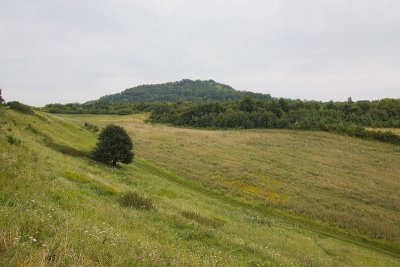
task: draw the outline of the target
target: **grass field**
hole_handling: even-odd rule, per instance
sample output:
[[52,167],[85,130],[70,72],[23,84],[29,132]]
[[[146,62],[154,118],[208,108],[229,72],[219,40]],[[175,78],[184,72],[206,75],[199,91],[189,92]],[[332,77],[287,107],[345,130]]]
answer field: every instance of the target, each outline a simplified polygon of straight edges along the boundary
[[[46,114],[24,115],[5,109],[0,109],[0,248],[0,266],[76,265],[141,266],[145,265],[230,266],[394,266],[400,265],[399,240],[399,176],[396,168],[400,162],[400,149],[396,146],[322,133],[267,130],[261,131],[205,131],[144,124],[145,114],[132,116],[50,115]],[[92,161],[86,156],[96,141],[96,134],[83,127],[84,122],[102,125],[116,123],[125,127],[134,138],[136,159],[134,164],[113,168]],[[153,200],[155,208],[147,211],[121,207],[118,202],[122,193],[134,191]]]

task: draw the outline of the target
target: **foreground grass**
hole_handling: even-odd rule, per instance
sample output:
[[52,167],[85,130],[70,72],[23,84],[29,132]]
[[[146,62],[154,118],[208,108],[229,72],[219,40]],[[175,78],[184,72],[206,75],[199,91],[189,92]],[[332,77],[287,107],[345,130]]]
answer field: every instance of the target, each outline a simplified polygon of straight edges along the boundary
[[[398,259],[342,241],[313,233],[286,222],[279,217],[263,214],[249,207],[257,204],[259,200],[256,194],[243,192],[235,185],[232,197],[237,201],[251,206],[240,206],[208,193],[223,190],[217,180],[213,180],[213,167],[208,167],[209,174],[205,178],[200,176],[210,157],[222,157],[217,148],[206,153],[209,147],[199,147],[207,143],[193,139],[205,133],[214,134],[236,134],[241,132],[216,132],[196,131],[146,125],[140,121],[145,117],[81,116],[60,119],[44,114],[38,116],[24,115],[2,109],[0,116],[0,188],[1,192],[0,203],[0,265],[51,265],[109,265],[113,266],[156,265],[224,265],[229,266],[256,265],[304,265],[327,266],[349,265],[362,266],[395,266],[400,264]],[[96,134],[84,128],[82,122],[88,120],[92,123],[104,124],[112,121],[127,126],[135,137],[137,163],[120,168],[111,168],[94,162],[85,156],[96,141]],[[153,200],[155,208],[148,211],[121,207],[119,201],[122,194],[133,191]],[[227,155],[214,161],[228,164],[219,171],[228,176],[232,163],[233,172],[240,172]],[[165,173],[185,182],[180,184],[163,177]],[[10,134],[20,143],[12,144],[7,140]],[[182,138],[182,132],[187,131],[194,136]],[[49,136],[53,138],[51,144],[43,139]],[[225,152],[233,152],[219,144]],[[200,156],[196,162],[190,157]],[[224,137],[214,143],[229,139]],[[247,161],[252,169],[251,160]],[[186,146],[192,145],[192,151]],[[242,175],[248,175],[245,169]],[[232,175],[232,180],[239,179]]]

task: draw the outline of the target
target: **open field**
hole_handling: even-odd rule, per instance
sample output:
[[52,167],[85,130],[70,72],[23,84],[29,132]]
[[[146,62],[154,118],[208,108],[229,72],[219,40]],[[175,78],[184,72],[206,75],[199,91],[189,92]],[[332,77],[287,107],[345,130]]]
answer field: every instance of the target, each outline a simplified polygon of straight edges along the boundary
[[[370,237],[387,240],[400,245],[400,181],[400,175],[396,166],[400,166],[400,147],[319,132],[276,130],[210,131],[144,124],[136,120],[145,115],[138,115],[131,121],[119,121],[134,137],[138,154],[166,169],[201,183],[207,187],[223,191],[230,195],[242,197],[262,204],[284,208],[293,212],[349,229],[367,233]],[[72,117],[76,119],[104,122],[114,117],[95,117],[88,115]]]
[[[0,108],[0,215],[0,265],[50,265],[90,265],[133,266],[137,265],[244,266],[282,265],[287,266],[395,266],[400,264],[398,249],[399,241],[399,178],[396,168],[400,162],[400,147],[323,133],[280,131],[205,131],[144,124],[145,115],[123,116],[102,116],[74,115],[52,116],[47,114],[25,115]],[[84,121],[101,125],[112,122],[124,126],[135,139],[136,164],[113,168],[94,162],[86,156],[96,141],[96,134],[83,127]],[[119,196],[126,191],[135,191],[154,200],[156,209],[143,211],[121,207],[118,203]],[[335,237],[328,224],[341,226],[349,231],[348,240],[341,235]],[[296,223],[303,220],[289,214],[296,214],[314,223],[312,229]],[[374,241],[361,240],[363,235]]]

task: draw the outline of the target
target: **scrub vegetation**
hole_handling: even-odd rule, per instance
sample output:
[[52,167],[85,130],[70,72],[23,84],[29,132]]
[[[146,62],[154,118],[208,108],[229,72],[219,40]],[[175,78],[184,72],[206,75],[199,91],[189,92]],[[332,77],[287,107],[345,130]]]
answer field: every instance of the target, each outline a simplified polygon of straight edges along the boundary
[[[176,128],[170,126],[145,124],[148,114],[123,116],[109,115],[53,115],[35,111],[31,115],[0,106],[0,266],[7,266],[201,266],[396,266],[400,265],[400,220],[399,177],[397,167],[400,163],[400,148],[394,145],[319,132],[279,130],[235,130],[217,131]],[[112,123],[123,127],[135,142],[135,163],[116,168],[91,160],[90,153],[97,141],[97,132],[84,126],[85,122],[100,128]],[[9,142],[10,136],[19,142]]]

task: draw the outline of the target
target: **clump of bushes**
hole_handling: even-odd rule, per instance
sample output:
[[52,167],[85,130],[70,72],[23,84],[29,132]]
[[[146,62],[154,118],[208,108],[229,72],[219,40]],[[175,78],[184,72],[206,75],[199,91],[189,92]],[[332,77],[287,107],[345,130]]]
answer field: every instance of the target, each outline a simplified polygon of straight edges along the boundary
[[140,196],[137,192],[128,192],[124,194],[123,194],[119,200],[119,202],[122,207],[126,207],[133,208],[141,210],[149,210],[154,209],[154,205],[152,199]]
[[221,220],[216,218],[208,218],[198,213],[189,211],[182,211],[181,214],[184,217],[188,219],[193,220],[200,224],[214,228],[217,228],[223,226],[224,222],[224,221]]
[[9,108],[20,112],[26,114],[34,114],[34,113],[33,109],[29,106],[21,103],[17,101],[11,101],[13,102],[8,102],[7,105]]
[[84,125],[85,128],[94,132],[98,132],[100,130],[98,126],[87,122],[85,122]]

